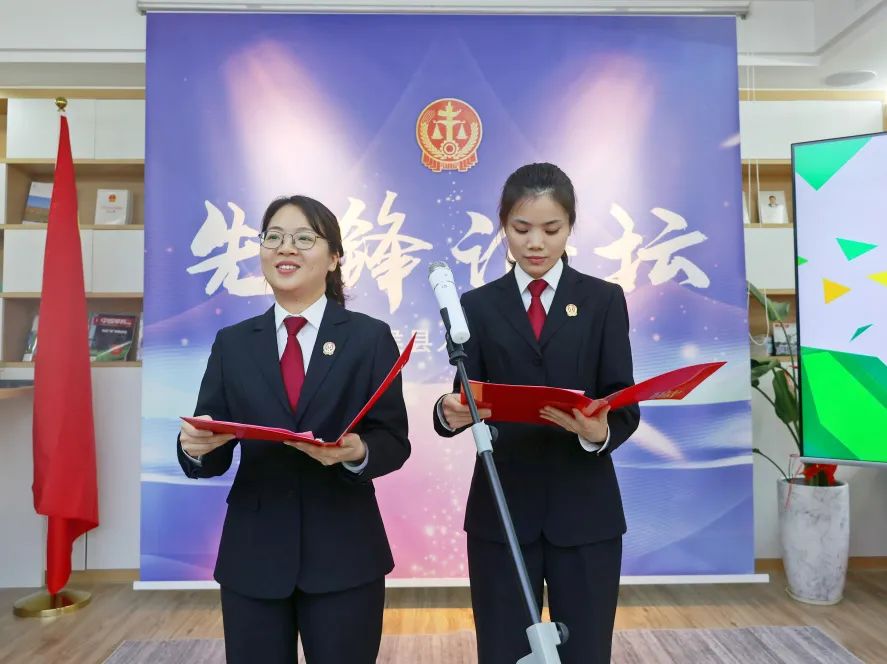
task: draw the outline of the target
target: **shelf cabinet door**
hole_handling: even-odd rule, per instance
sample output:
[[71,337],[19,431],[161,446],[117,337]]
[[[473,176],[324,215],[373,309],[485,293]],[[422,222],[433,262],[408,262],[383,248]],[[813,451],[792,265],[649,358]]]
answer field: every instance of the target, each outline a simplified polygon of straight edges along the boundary
[[0,225],[5,224],[6,220],[7,192],[7,167],[5,163],[0,163]]
[[141,409],[141,368],[119,368],[108,370],[93,368],[92,383],[95,418],[95,439],[99,479],[99,500],[100,526],[86,534],[87,546],[86,567],[92,569],[138,568],[140,563],[139,541],[140,537],[141,449],[140,425]]
[[[8,100],[7,121],[7,159],[55,159],[58,152],[59,124],[59,115],[53,99],[20,99],[12,98]],[[95,159],[96,121],[96,101],[85,99],[70,99],[66,109],[70,131],[73,159]]]
[[144,159],[145,151],[145,100],[97,100],[95,112],[95,158],[108,160],[119,159]]
[[[3,425],[0,434],[0,444],[3,450],[3,461],[0,465],[0,498],[3,535],[0,550],[0,588],[40,587],[43,583],[45,562],[44,547],[44,518],[34,512],[31,486],[33,479],[33,455],[31,446],[33,395],[29,395],[13,399],[0,400],[0,421]],[[3,378],[12,378],[4,371]]]
[[[4,241],[3,280],[3,292],[41,292],[46,236],[47,231],[42,229],[36,230],[26,230],[6,231]],[[84,285],[87,292],[93,289],[92,279],[93,273],[93,230],[80,230],[80,236],[84,270]]]
[[139,293],[143,292],[144,276],[143,264],[144,258],[144,235],[142,231],[129,230],[123,231],[101,230],[92,232],[92,285],[95,292],[108,292]]
[[786,226],[786,228],[744,228],[747,279],[759,289],[795,289],[794,226]]

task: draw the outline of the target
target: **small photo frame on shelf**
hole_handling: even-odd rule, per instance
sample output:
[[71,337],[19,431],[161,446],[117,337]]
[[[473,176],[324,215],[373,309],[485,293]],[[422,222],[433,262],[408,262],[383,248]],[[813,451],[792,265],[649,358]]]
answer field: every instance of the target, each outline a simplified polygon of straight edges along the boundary
[[785,192],[780,190],[763,190],[758,192],[758,205],[759,219],[760,223],[769,224],[789,224]]

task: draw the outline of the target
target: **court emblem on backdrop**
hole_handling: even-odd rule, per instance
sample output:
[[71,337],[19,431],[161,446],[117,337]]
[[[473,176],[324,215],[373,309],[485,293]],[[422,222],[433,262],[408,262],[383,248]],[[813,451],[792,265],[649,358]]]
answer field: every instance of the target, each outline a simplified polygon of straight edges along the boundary
[[425,107],[419,115],[416,127],[416,138],[422,153],[422,163],[434,172],[453,170],[464,172],[477,163],[477,150],[482,138],[482,124],[476,111],[466,102],[453,98],[443,98],[432,102]]

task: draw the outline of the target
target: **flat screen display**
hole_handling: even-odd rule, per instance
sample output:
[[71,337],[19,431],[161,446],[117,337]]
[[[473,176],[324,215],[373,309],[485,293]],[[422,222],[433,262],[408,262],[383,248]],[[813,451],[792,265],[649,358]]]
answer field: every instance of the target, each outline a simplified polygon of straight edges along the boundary
[[792,148],[796,242],[802,441],[804,457],[860,462],[887,463],[887,245],[887,133],[794,144]]

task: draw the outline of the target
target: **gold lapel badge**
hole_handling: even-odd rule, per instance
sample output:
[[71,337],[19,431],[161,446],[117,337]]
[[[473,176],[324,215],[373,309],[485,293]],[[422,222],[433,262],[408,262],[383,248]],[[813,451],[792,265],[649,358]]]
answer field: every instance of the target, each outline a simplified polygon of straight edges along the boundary
[[322,349],[324,355],[328,356],[332,356],[335,351],[335,344],[332,342],[325,342]]
[[578,315],[578,307],[574,304],[568,304],[566,307],[566,314],[570,317],[574,317]]

